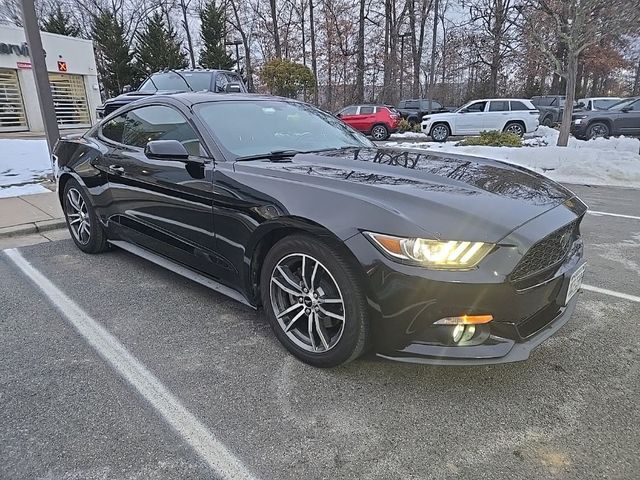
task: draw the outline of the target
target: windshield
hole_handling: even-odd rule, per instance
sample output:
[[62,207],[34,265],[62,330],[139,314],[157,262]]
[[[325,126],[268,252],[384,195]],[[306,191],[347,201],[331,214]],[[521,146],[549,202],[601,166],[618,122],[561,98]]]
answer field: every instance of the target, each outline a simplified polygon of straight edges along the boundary
[[336,118],[304,103],[280,100],[259,100],[257,101],[219,101],[200,104],[196,108],[196,112],[206,125],[224,150],[236,157],[245,157],[279,151],[292,151],[305,152],[353,147],[360,148],[373,146],[372,142]]
[[143,83],[139,90],[143,92],[154,92],[159,90],[182,91],[192,90],[197,91],[210,90],[211,73],[207,72],[180,72],[179,74],[174,72],[165,72],[153,75]]
[[615,110],[619,111],[626,107],[631,105],[632,104],[637,100],[635,99],[626,99],[616,103],[610,107],[609,106],[609,110]]
[[620,101],[620,99],[599,99],[593,101],[594,108],[603,110],[609,108],[614,105]]

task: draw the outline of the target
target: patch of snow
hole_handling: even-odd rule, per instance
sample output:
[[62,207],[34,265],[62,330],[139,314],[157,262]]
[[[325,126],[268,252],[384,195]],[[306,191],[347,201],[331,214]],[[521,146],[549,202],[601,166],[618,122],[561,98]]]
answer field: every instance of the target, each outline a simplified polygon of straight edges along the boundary
[[32,184],[34,183],[17,186],[12,186],[4,187],[0,186],[0,198],[3,198],[28,195],[49,192],[51,191],[39,184]]
[[32,140],[0,139],[0,187],[20,185],[35,182],[52,173],[52,167],[48,152],[48,148],[45,140]]
[[525,136],[524,147],[518,148],[510,147],[458,146],[458,142],[437,143],[433,142],[386,142],[386,146],[408,149],[416,149],[482,157],[498,160],[528,168],[536,172],[543,174],[556,181],[566,183],[619,186],[640,188],[640,139],[623,137],[585,141],[571,138],[568,147],[556,147],[558,131],[550,128],[541,126],[535,133]]
[[404,132],[402,133],[395,133],[390,136],[391,139],[424,139],[426,140],[428,138],[426,134],[419,132]]

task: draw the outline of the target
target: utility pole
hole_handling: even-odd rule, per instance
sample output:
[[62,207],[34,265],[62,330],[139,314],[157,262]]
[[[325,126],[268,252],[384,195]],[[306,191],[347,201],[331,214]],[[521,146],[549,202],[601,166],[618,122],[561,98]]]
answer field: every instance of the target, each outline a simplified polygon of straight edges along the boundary
[[188,5],[184,0],[180,0],[180,6],[182,10],[183,16],[183,27],[186,33],[189,53],[190,56],[191,66],[194,70],[196,68],[194,51],[191,37],[190,30],[187,19],[187,13]]
[[34,0],[21,0],[22,13],[24,29],[29,51],[31,63],[36,85],[36,90],[48,145],[51,154],[56,143],[60,136],[57,121],[46,64],[45,54],[42,44],[39,27],[35,11]]
[[435,0],[434,9],[434,19],[433,32],[432,45],[431,60],[429,80],[429,86],[427,94],[428,102],[428,115],[433,111],[432,107],[433,97],[433,91],[435,76],[435,72],[436,64],[435,66],[436,50],[437,34],[438,16],[438,12],[439,0]]
[[401,101],[403,98],[403,90],[404,68],[404,42],[405,38],[412,35],[409,31],[408,33],[400,34],[399,36],[401,43],[400,66],[400,88],[399,95]]

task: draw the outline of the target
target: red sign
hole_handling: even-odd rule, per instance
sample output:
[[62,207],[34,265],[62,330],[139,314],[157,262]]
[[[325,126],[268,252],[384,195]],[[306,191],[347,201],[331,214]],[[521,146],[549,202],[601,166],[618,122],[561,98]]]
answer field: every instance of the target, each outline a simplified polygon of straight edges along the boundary
[[61,72],[67,72],[67,62],[65,61],[57,61],[58,71]]
[[31,63],[29,62],[17,62],[17,68],[22,69],[31,69],[32,67]]

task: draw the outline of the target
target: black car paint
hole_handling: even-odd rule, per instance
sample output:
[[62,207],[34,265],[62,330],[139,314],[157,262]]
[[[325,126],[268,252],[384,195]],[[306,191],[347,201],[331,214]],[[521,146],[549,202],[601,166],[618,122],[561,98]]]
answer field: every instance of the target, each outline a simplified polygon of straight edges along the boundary
[[[525,359],[531,349],[568,319],[577,299],[561,305],[569,276],[582,262],[583,251],[580,236],[574,237],[571,251],[561,264],[542,272],[525,285],[512,282],[509,276],[530,246],[566,224],[581,220],[587,207],[567,189],[528,170],[492,160],[444,154],[369,148],[296,155],[289,161],[254,160],[240,163],[225,157],[191,108],[197,102],[213,101],[224,96],[189,94],[143,100],[138,106],[158,103],[172,106],[182,112],[200,135],[209,159],[185,162],[148,160],[140,149],[113,144],[99,135],[99,125],[80,138],[58,142],[55,153],[59,162],[60,192],[67,178],[74,177],[84,186],[110,239],[132,242],[208,276],[240,292],[252,306],[259,306],[258,278],[261,261],[269,247],[289,232],[304,231],[343,245],[344,252],[359,267],[369,298],[375,352],[390,358],[433,363],[486,363]],[[474,269],[466,272],[433,270],[398,263],[387,258],[360,233],[365,230],[402,236],[483,241],[499,245]],[[495,320],[485,327],[487,340],[481,345],[460,347],[449,346],[450,328],[432,325],[439,318],[464,314],[494,314]],[[539,323],[531,335],[521,335],[519,325]],[[110,165],[124,166],[124,174],[109,170]],[[261,97],[243,96],[248,101]]]

